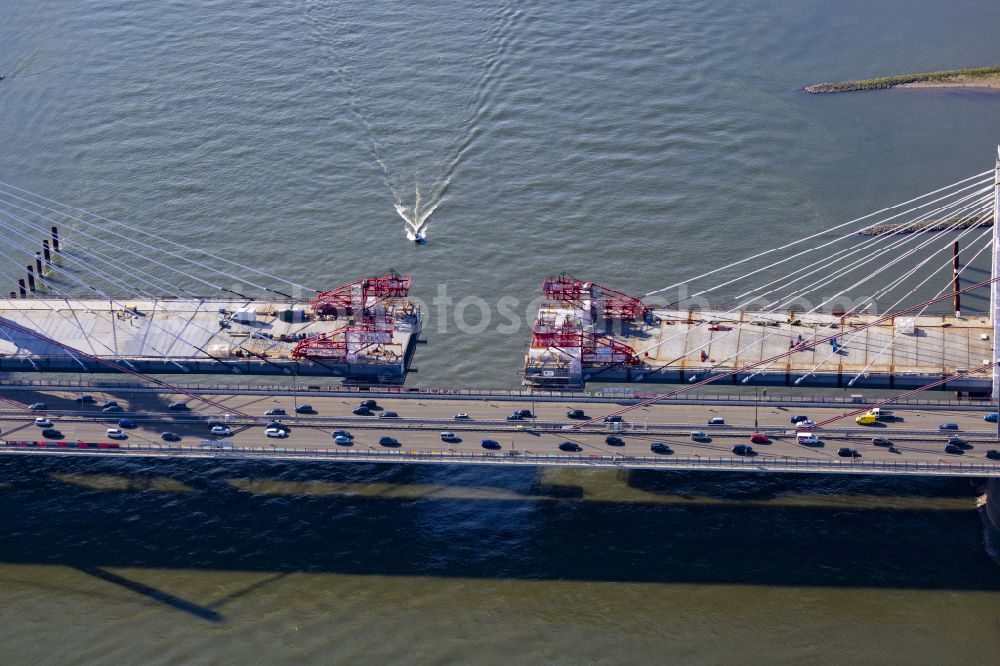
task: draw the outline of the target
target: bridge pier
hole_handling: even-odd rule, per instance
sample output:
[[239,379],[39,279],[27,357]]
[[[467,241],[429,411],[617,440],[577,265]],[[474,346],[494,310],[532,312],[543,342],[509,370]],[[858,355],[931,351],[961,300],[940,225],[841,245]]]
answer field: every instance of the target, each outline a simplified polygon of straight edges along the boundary
[[992,526],[1000,531],[1000,478],[991,478],[986,481],[986,501],[985,508],[986,514]]

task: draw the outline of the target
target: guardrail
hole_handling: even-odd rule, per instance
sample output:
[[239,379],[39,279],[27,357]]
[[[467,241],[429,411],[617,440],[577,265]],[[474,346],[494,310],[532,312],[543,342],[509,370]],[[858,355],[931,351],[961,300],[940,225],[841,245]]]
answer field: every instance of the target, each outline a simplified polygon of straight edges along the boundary
[[485,464],[679,470],[897,475],[985,477],[1000,477],[1000,465],[989,463],[944,462],[878,461],[856,459],[819,459],[788,457],[679,456],[675,455],[648,456],[513,452],[502,453],[424,450],[417,449],[405,450],[303,449],[277,446],[262,447],[148,445],[121,443],[39,442],[39,441],[0,441],[0,454],[79,456],[83,455],[230,459],[335,461],[401,463]]
[[[197,384],[178,385],[187,390],[206,394],[257,393],[268,395],[313,395],[383,397],[415,396],[420,398],[529,400],[544,401],[621,402],[653,398],[661,392],[640,391],[629,388],[613,388],[597,391],[561,391],[520,389],[428,388],[397,386],[379,386],[367,387],[308,384],[292,387],[282,384]],[[747,393],[720,393],[692,395],[670,399],[673,404],[708,404],[714,402],[735,402],[766,405],[783,404],[822,405],[864,405],[865,402],[842,396],[776,394],[754,396]],[[12,390],[103,391],[125,391],[163,393],[163,388],[153,384],[134,382],[95,381],[87,382],[21,380],[0,380],[0,387]],[[899,406],[928,406],[992,408],[992,403],[987,399],[934,399],[924,398],[895,403]]]

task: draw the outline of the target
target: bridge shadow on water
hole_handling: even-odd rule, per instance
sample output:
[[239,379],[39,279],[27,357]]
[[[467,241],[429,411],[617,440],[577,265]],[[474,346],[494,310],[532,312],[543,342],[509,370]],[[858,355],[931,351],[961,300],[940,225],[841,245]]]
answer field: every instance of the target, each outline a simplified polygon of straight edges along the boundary
[[716,584],[977,590],[1000,591],[1000,570],[983,551],[983,528],[974,505],[975,492],[967,481],[772,475],[594,471],[501,467],[287,464],[232,461],[148,461],[103,459],[71,460],[21,457],[0,459],[0,509],[5,517],[0,563],[65,565],[215,622],[215,612],[131,582],[108,568],[190,569],[267,572],[277,576],[297,572],[380,575]]

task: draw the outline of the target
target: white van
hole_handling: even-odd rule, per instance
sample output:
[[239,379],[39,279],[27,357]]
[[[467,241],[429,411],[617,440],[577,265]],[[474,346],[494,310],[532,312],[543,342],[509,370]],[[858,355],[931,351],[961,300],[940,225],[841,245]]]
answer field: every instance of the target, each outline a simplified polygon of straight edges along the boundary
[[797,444],[813,445],[818,444],[820,441],[816,435],[810,432],[798,432],[796,435]]

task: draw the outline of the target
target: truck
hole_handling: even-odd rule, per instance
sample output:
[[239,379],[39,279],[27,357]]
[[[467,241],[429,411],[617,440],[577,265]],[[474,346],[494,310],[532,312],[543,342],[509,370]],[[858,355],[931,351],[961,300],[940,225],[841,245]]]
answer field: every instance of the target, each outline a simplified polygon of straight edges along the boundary
[[868,414],[874,415],[876,419],[881,421],[892,420],[895,418],[894,411],[878,407],[874,407],[868,411]]

